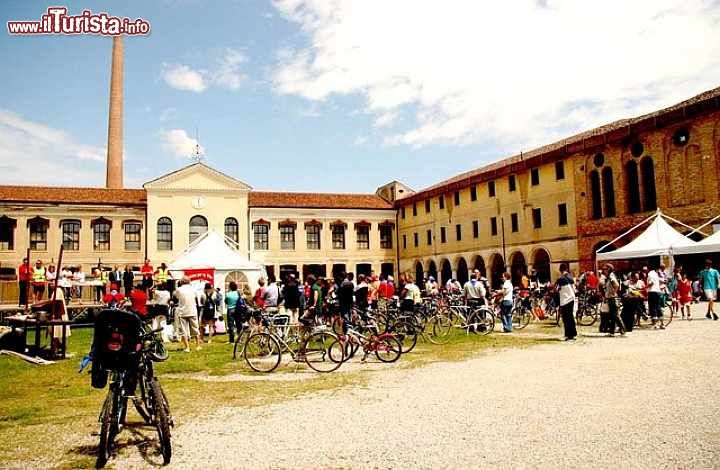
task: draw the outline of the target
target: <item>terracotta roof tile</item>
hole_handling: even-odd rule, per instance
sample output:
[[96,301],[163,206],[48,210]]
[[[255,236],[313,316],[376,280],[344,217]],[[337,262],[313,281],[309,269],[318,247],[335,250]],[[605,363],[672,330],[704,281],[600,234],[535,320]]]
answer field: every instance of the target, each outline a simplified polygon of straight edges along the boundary
[[0,201],[5,202],[30,203],[53,203],[76,204],[92,204],[103,205],[107,204],[131,206],[144,206],[147,202],[145,189],[117,189],[95,188],[25,186],[9,186],[0,186]]
[[278,192],[252,191],[249,194],[249,207],[280,208],[286,207],[291,208],[331,208],[354,209],[393,209],[392,205],[374,194],[320,193]]

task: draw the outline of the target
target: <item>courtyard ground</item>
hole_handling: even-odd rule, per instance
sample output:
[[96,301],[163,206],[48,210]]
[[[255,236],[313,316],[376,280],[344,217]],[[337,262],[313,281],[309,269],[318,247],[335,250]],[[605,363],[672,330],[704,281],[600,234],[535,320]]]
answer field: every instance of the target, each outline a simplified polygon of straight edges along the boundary
[[[718,398],[720,323],[697,318],[692,322],[676,320],[666,331],[638,330],[623,338],[605,338],[586,328],[577,343],[558,342],[559,330],[541,326],[513,335],[495,334],[484,339],[462,338],[445,348],[428,346],[391,367],[372,363],[348,368],[345,372],[319,376],[285,366],[278,375],[258,378],[236,364],[222,360],[225,345],[213,345],[219,356],[207,351],[191,360],[211,362],[210,372],[171,358],[162,380],[168,389],[178,425],[173,432],[173,468],[435,468],[439,467],[564,468],[715,468],[720,466],[720,406]],[[102,399],[102,392],[91,391],[86,395],[79,392],[75,400],[84,405],[71,417],[52,415],[41,420],[19,416],[12,422],[0,420],[0,466],[91,466],[98,427],[94,419]],[[145,442],[155,436],[150,429],[132,427],[123,431],[118,454],[109,465],[116,468],[149,467],[160,461]],[[38,452],[35,442],[41,432],[48,451]]]

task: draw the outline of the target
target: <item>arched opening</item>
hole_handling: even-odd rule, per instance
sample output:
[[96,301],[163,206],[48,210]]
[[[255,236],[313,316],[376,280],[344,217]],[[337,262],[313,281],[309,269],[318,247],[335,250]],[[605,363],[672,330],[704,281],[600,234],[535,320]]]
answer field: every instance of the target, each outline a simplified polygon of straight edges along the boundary
[[423,284],[424,280],[424,271],[422,263],[418,260],[416,263],[415,268],[415,273],[416,285],[417,285],[422,289],[424,288]]
[[639,184],[639,180],[637,164],[633,159],[625,165],[625,178],[627,197],[627,207],[628,213],[636,213],[641,212],[641,206]]
[[437,268],[436,264],[434,260],[430,260],[427,272],[428,272],[428,276],[431,276],[437,280],[438,280],[438,275]]
[[547,250],[543,248],[538,248],[533,255],[532,265],[537,277],[538,282],[542,283],[546,283],[551,280],[551,276],[550,263],[551,263],[550,256]]
[[229,291],[229,286],[230,282],[235,282],[238,287],[238,292],[240,293],[241,297],[246,289],[250,292],[250,289],[247,277],[242,271],[230,271],[226,276],[224,285],[225,289],[225,293]]
[[491,284],[493,288],[499,288],[502,284],[503,280],[502,275],[505,271],[505,267],[503,259],[500,254],[495,254],[491,259]]
[[477,270],[480,272],[481,276],[486,277],[487,275],[485,263],[484,259],[480,256],[479,255],[474,258],[473,265],[473,270]]
[[643,191],[643,202],[644,210],[647,211],[655,210],[657,207],[657,201],[655,185],[654,163],[651,157],[644,157],[641,162],[641,171]]
[[602,171],[603,198],[605,203],[605,217],[615,217],[616,213],[615,204],[615,199],[613,175],[612,169],[609,167],[605,167]]
[[590,179],[591,213],[592,219],[600,219],[602,216],[602,205],[601,190],[600,179],[599,174],[597,170],[593,170],[590,174]]
[[231,248],[238,249],[239,245],[239,225],[237,220],[233,217],[225,218],[224,227],[224,233],[227,238],[226,242]]
[[524,256],[521,252],[517,251],[510,256],[510,261],[512,280],[514,286],[519,286],[521,282],[521,278],[523,274],[527,274],[527,266],[526,261]]
[[321,277],[325,278],[327,274],[326,265],[324,264],[304,264],[302,267],[302,280],[306,280],[309,275],[314,275],[316,278]]
[[441,267],[441,280],[443,284],[443,285],[449,280],[452,278],[452,268],[449,260],[446,259],[442,262]]
[[189,224],[189,243],[193,243],[198,237],[207,232],[208,228],[208,224],[207,219],[203,216],[199,215],[195,215],[190,219]]
[[457,279],[463,286],[469,279],[469,272],[467,263],[463,257],[460,257],[457,263],[457,270],[456,268],[457,275]]

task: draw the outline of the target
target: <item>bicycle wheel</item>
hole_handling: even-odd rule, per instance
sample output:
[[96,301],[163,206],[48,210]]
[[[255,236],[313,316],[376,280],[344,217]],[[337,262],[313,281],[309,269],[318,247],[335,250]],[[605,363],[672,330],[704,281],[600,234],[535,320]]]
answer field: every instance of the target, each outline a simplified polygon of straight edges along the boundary
[[150,393],[152,398],[153,408],[152,412],[155,420],[155,425],[157,429],[160,446],[160,450],[163,457],[163,463],[166,465],[170,463],[172,453],[170,427],[169,407],[166,403],[165,398],[157,378],[153,378],[150,384]]
[[343,321],[341,317],[339,316],[335,316],[332,320],[332,328],[333,332],[337,335],[341,335],[344,334],[343,327]]
[[106,397],[101,410],[100,419],[101,425],[100,436],[97,459],[96,460],[96,468],[103,468],[109,459],[113,443],[115,433],[112,431],[113,425],[113,405],[115,401],[115,395],[116,393],[111,386]]
[[481,335],[486,335],[494,330],[495,319],[493,314],[489,311],[482,309],[477,309],[471,313],[468,319],[468,331]]
[[275,370],[278,366],[281,360],[281,356],[280,347],[278,341],[268,333],[261,332],[251,335],[247,340],[243,354],[246,362],[250,368],[257,372],[269,373]]
[[532,316],[532,312],[520,306],[513,309],[512,314],[512,321],[514,329],[522,329],[526,327],[529,323]]
[[376,339],[375,352],[376,357],[381,361],[387,363],[391,363],[397,361],[400,357],[402,353],[402,346],[397,338],[389,335]]
[[337,336],[331,333],[324,331],[312,333],[303,344],[304,356],[304,360],[309,367],[318,372],[331,372],[339,368],[345,360],[344,347]]
[[427,323],[424,331],[427,338],[431,343],[441,345],[446,344],[450,341],[453,328],[452,322],[447,316],[438,314],[433,316]]
[[239,332],[233,346],[233,359],[236,359],[239,355],[243,355],[247,342],[250,336],[250,332],[249,328],[245,328]]
[[405,354],[411,352],[416,346],[418,338],[418,332],[414,325],[404,321],[401,321],[393,325],[393,326],[389,331],[393,333],[400,342],[402,346],[402,353]]
[[354,339],[352,339],[348,336],[346,340],[343,342],[344,346],[344,360],[348,360],[354,356],[359,348],[359,343]]

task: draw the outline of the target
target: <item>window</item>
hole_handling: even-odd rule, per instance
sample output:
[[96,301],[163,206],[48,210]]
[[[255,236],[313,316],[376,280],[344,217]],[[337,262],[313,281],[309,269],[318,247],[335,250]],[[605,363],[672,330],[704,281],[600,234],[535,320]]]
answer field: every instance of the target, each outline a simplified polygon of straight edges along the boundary
[[614,185],[612,169],[609,167],[605,167],[602,172],[603,197],[605,205],[605,217],[614,217],[616,214],[615,210],[614,189]]
[[640,189],[637,161],[631,160],[627,162],[625,169],[625,174],[627,197],[627,211],[631,214],[641,212],[640,197]]
[[508,179],[509,191],[512,192],[516,191],[516,180],[515,175],[509,175]]
[[345,224],[335,224],[331,226],[332,236],[332,249],[345,249]]
[[268,250],[269,246],[269,224],[253,224],[253,242],[255,250]]
[[393,246],[392,238],[393,230],[393,225],[389,224],[383,224],[379,226],[380,236],[380,245],[382,249],[391,249]]
[[417,216],[417,203],[413,203],[413,216]]
[[567,211],[567,205],[564,203],[560,203],[562,204],[558,204],[558,215],[559,225],[561,226],[565,226],[568,224]]
[[16,220],[10,218],[6,216],[2,216],[0,219],[0,250],[5,251],[9,251],[14,250],[14,233],[16,226]]
[[460,193],[459,191],[455,191],[454,194],[454,202],[455,206],[459,206],[460,204]]
[[432,245],[432,230],[428,229],[426,232],[426,241],[428,246]]
[[475,185],[472,185],[470,189],[470,197],[471,201],[476,201],[477,199],[477,189]]
[[125,251],[140,251],[141,247],[141,223],[136,221],[129,221],[124,223],[124,247]]
[[444,201],[444,197],[442,194],[438,199],[439,205],[439,209],[444,209],[445,206]]
[[673,144],[677,146],[682,146],[686,145],[689,141],[690,136],[688,129],[682,128],[675,131],[672,138]]
[[295,225],[283,225],[279,227],[281,244],[281,250],[295,250]]
[[641,160],[640,167],[643,189],[643,202],[644,210],[647,211],[655,210],[657,206],[654,171],[654,163],[651,157],[645,157]]
[[456,224],[455,228],[456,234],[456,239],[457,241],[461,241],[462,237],[462,228],[461,224]]
[[404,233],[402,237],[403,243],[403,249],[406,249],[407,247],[407,243],[406,236]]
[[473,238],[479,238],[479,221],[476,220],[472,222],[473,232]]
[[497,222],[497,218],[495,217],[491,217],[490,222],[491,234],[492,236],[496,236],[498,233]]
[[189,243],[193,242],[201,235],[207,232],[208,227],[208,223],[206,218],[200,215],[196,215],[191,218],[189,222]]
[[405,207],[403,207],[405,206],[401,207],[401,218],[404,219],[406,218],[405,213]]
[[426,201],[425,199],[425,211],[426,213],[430,213],[431,211],[431,202],[428,198]]
[[63,249],[69,251],[79,251],[80,233],[80,227],[81,225],[79,220],[65,220],[61,222],[62,241]]
[[556,180],[564,180],[565,178],[564,163],[563,161],[557,161],[556,163],[555,161],[555,166]]
[[357,225],[356,228],[357,244],[357,248],[363,250],[368,250],[370,246],[369,245],[369,233],[370,225]]
[[488,183],[488,193],[489,197],[495,197],[496,195],[495,181],[491,181],[489,182]]
[[518,214],[516,213],[512,213],[511,216],[511,232],[515,233],[519,231]]
[[158,220],[157,225],[157,247],[158,251],[168,251],[173,249],[173,243],[172,222],[170,218],[166,217],[163,217]]
[[321,225],[315,224],[305,226],[306,231],[307,245],[307,249],[314,250],[319,250],[321,247],[320,235],[321,233]]
[[441,227],[440,230],[441,239],[441,243],[446,243],[446,229],[445,227]]
[[414,246],[417,247],[419,246],[419,236],[417,232],[416,232],[412,235],[414,235]]
[[230,240],[225,242],[233,248],[237,249],[239,246],[239,225],[237,219],[231,217],[225,219],[224,226],[224,232],[225,236]]
[[93,249],[96,251],[110,251],[110,237],[111,221],[101,218],[92,221],[93,233]]
[[539,185],[540,181],[539,174],[539,168],[536,167],[531,169],[531,186],[535,186]]
[[30,247],[32,251],[47,251],[47,240],[48,220],[37,217],[28,221],[30,237]]
[[602,216],[602,207],[601,200],[602,202],[600,179],[599,174],[597,170],[593,170],[590,174],[590,178],[591,212],[592,219],[600,219]]
[[533,208],[532,211],[533,227],[534,229],[538,229],[542,228],[541,212],[541,208]]

